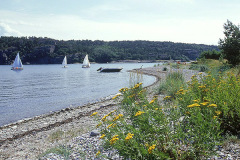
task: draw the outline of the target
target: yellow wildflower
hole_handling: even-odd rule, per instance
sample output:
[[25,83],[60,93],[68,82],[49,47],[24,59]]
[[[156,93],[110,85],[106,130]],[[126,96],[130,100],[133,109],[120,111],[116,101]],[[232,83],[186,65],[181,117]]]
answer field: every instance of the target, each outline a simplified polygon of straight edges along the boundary
[[181,155],[181,150],[178,150],[178,155]]
[[199,103],[202,105],[205,106],[209,104],[209,102],[208,102]]
[[223,112],[220,111],[215,111],[216,114],[219,115]]
[[113,123],[107,126],[109,127],[106,128],[110,128],[113,124]]
[[217,117],[218,116],[213,116],[213,119],[216,119]]
[[204,73],[200,72],[199,71],[198,75],[202,75]]
[[105,136],[105,134],[102,134],[100,137],[100,139],[104,138]]
[[193,102],[198,103],[200,101],[198,100],[193,100]]
[[110,145],[114,144],[117,140],[118,140],[120,139],[116,137],[118,137],[118,135],[115,135],[115,137],[114,135],[110,141]]
[[199,107],[201,106],[197,103],[192,104],[187,106],[189,108],[195,107]]
[[217,107],[217,105],[215,104],[211,104],[207,107]]
[[155,108],[155,110],[158,110],[158,108]]
[[113,120],[114,121],[118,120],[119,118],[123,116],[123,114],[120,114],[116,116],[115,117]]
[[117,138],[119,136],[117,135],[116,135],[111,138]]
[[98,151],[95,156],[97,157],[100,153],[100,151]]
[[181,89],[177,92],[183,92],[185,90]]
[[110,114],[106,115],[100,120],[105,121],[106,119],[109,115]]
[[206,86],[204,85],[200,86],[197,87],[201,89],[206,88]]
[[151,154],[153,149],[155,149],[156,145],[153,145],[148,148],[148,153]]
[[168,96],[164,97],[164,100],[172,98],[170,97],[172,96]]
[[94,112],[94,114],[93,112],[91,116],[93,116],[97,114],[99,112]]
[[126,138],[124,139],[127,141],[133,138],[134,134],[128,133]]
[[191,113],[187,111],[187,112],[184,113],[189,114]]
[[120,92],[125,92],[129,89],[127,88],[123,88],[118,91]]
[[116,99],[117,97],[121,95],[121,93],[119,93],[115,95],[112,99]]
[[146,112],[139,111],[134,115],[137,116],[138,116]]
[[149,104],[150,104],[154,103],[156,99],[154,99],[150,101]]

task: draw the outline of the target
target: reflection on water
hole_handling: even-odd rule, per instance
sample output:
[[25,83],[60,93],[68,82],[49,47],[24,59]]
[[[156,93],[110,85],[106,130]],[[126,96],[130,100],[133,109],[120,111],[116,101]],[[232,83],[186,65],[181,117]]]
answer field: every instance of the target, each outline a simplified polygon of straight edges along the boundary
[[[25,65],[24,70],[18,71],[12,71],[10,66],[0,66],[0,126],[6,124],[11,123],[24,118],[27,118],[42,114],[48,113],[51,111],[56,111],[68,107],[73,107],[100,100],[104,97],[117,93],[120,88],[127,87],[133,82],[130,81],[143,81],[144,85],[149,85],[155,81],[155,77],[146,76],[142,76],[140,80],[133,79],[134,76],[139,78],[139,75],[137,76],[132,73],[127,72],[127,70],[143,67],[153,67],[154,64],[148,63],[144,64],[138,63],[136,64],[92,64],[90,68],[82,68],[80,64],[70,64],[68,68],[62,68],[61,65]],[[101,67],[123,67],[122,72],[110,73],[100,73],[95,70]]]

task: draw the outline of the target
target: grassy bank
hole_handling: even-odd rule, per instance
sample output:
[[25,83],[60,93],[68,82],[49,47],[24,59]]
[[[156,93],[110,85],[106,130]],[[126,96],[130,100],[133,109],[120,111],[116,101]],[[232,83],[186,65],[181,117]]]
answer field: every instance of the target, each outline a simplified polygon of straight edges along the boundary
[[[213,64],[209,62],[201,62],[200,64],[194,64],[195,68],[202,72],[203,67],[207,74],[200,73],[192,77],[190,81],[185,83],[181,72],[175,72],[169,73],[165,82],[159,85],[158,94],[149,101],[146,92],[140,83],[131,88],[123,88],[119,90],[122,94],[121,107],[117,110],[112,111],[100,119],[96,111],[92,116],[100,120],[97,126],[101,131],[101,137],[104,141],[104,147],[110,149],[117,149],[120,155],[125,158],[136,159],[203,159],[215,155],[217,146],[224,144],[226,135],[229,137],[235,137],[240,134],[240,101],[239,97],[240,89],[240,81],[238,69],[231,69],[220,63]],[[167,94],[163,100],[157,100],[160,94]],[[99,151],[96,156],[101,156],[101,151]],[[118,101],[118,96],[114,97]],[[200,65],[199,69],[195,66]]]

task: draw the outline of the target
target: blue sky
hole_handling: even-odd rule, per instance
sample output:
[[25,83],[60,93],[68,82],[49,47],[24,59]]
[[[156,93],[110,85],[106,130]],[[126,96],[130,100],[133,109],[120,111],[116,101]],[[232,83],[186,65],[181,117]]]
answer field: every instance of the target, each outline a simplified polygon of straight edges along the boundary
[[238,26],[240,19],[240,0],[0,0],[0,36],[28,36],[47,37],[62,40],[68,40],[72,39],[79,40],[87,39],[92,40],[103,40],[107,41],[118,40],[139,40],[162,41],[166,41],[203,44],[218,45],[219,38],[223,38],[223,25],[228,19]]

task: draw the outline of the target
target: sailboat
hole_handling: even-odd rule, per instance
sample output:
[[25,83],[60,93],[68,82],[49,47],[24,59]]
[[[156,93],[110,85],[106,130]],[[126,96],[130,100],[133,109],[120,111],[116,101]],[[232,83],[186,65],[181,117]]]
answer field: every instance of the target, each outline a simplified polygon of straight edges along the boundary
[[82,68],[90,68],[90,63],[88,57],[88,55],[86,55],[83,62]]
[[23,66],[19,55],[19,52],[18,52],[13,64],[11,70],[23,70]]
[[63,68],[67,68],[68,67],[67,64],[67,57],[65,56],[63,60],[62,65]]

